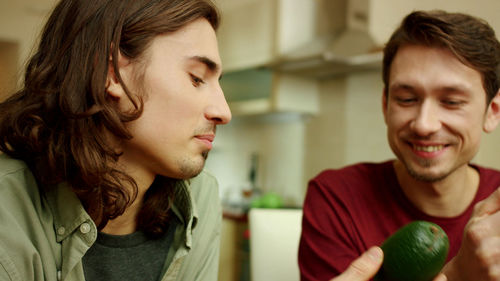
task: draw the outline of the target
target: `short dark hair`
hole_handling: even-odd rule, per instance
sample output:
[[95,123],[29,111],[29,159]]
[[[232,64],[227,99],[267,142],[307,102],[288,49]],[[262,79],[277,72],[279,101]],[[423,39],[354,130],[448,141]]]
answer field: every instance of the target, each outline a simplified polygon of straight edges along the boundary
[[[142,113],[143,104],[141,96],[132,94],[121,79],[117,64],[118,52],[132,60],[139,59],[156,36],[173,32],[198,18],[205,18],[215,30],[219,24],[219,13],[211,0],[61,0],[53,10],[43,30],[37,51],[30,59],[26,69],[23,88],[0,104],[0,150],[13,157],[24,160],[29,165],[43,190],[56,183],[68,182],[100,229],[110,220],[122,214],[128,205],[136,199],[137,185],[131,177],[110,165],[118,160],[120,154],[113,150],[103,132],[107,132],[121,139],[132,138],[124,123],[137,119]],[[147,233],[162,234],[165,224],[165,214],[173,192],[173,188],[150,188],[145,197],[146,202],[139,218],[139,225],[143,225]],[[113,71],[136,109],[131,112],[122,112],[108,97],[105,87],[111,57]],[[177,180],[159,179],[153,185],[177,184]]]
[[488,104],[496,94],[499,88],[500,74],[500,44],[496,37],[493,29],[483,20],[466,14],[458,13],[450,13],[439,10],[431,11],[416,11],[411,13],[404,18],[401,24],[395,31],[390,38],[384,49],[383,68],[383,79],[386,96],[388,88],[390,71],[392,62],[399,48],[404,45],[421,45],[448,49],[464,64],[478,71],[482,75],[483,84],[487,97]]

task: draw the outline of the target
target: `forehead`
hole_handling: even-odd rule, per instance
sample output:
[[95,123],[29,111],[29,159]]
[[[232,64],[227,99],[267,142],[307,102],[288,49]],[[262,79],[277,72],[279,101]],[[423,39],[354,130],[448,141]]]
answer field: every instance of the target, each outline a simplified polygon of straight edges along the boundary
[[399,49],[392,63],[389,78],[389,86],[402,83],[430,88],[435,87],[444,87],[448,86],[459,85],[464,88],[474,89],[478,87],[482,89],[482,78],[480,73],[476,70],[464,64],[448,50],[443,48],[429,47],[417,45],[405,45]]
[[195,57],[204,57],[209,59],[219,65],[222,63],[219,55],[215,31],[206,19],[199,19],[187,24],[180,29],[174,32],[160,35],[154,38],[145,55],[152,59],[167,59],[180,61]]

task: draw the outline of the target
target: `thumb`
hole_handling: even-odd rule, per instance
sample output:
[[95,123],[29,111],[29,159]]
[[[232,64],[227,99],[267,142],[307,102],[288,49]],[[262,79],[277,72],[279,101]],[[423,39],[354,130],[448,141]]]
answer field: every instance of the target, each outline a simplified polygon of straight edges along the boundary
[[380,247],[374,246],[364,253],[357,259],[353,261],[347,269],[342,274],[335,278],[330,281],[366,281],[373,277],[377,272],[381,265],[383,260],[383,252]]
[[443,274],[441,273],[432,281],[447,281],[447,277]]

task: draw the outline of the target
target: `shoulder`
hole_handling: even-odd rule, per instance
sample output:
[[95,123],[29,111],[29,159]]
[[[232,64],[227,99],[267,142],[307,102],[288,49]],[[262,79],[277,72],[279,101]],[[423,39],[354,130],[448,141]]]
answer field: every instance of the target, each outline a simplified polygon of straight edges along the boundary
[[490,181],[500,182],[500,170],[495,169],[487,167],[485,167],[477,165],[473,165],[479,172],[481,180],[482,182],[483,180],[486,182],[492,182]]
[[38,186],[32,173],[26,164],[26,163],[20,160],[14,159],[2,154],[0,157],[0,202],[7,201],[14,204],[13,199],[17,200],[30,198],[30,201],[34,201],[39,199],[39,195]]
[[33,279],[27,276],[43,276],[43,270],[42,266],[46,260],[52,258],[51,251],[44,252],[38,251],[49,244],[45,241],[47,237],[46,229],[52,229],[51,219],[49,213],[44,209],[36,181],[26,164],[22,161],[10,158],[0,154],[0,220],[2,226],[0,230],[0,267],[6,269],[11,276],[22,276],[21,279],[26,280]]
[[40,211],[43,207],[41,195],[35,178],[28,166],[22,161],[11,158],[0,154],[0,217],[6,216],[10,213],[9,217],[17,221],[18,226],[22,226],[24,222],[27,224],[39,217],[35,213]]
[[[309,182],[306,194],[304,205],[310,207],[323,209],[335,203],[340,206],[357,208],[369,204],[374,204],[385,197],[394,196],[393,192],[398,184],[391,161],[377,163],[360,163],[348,166],[338,169],[332,169],[323,171]],[[323,202],[326,206],[320,207],[320,202]]]
[[18,173],[23,173],[27,170],[29,170],[25,162],[17,159],[12,158],[2,153],[0,153],[0,178],[3,178],[10,175]]
[[495,169],[480,166],[476,165],[471,165],[479,172],[480,178],[479,189],[476,196],[476,200],[481,200],[487,197],[496,190],[500,187],[500,171]]

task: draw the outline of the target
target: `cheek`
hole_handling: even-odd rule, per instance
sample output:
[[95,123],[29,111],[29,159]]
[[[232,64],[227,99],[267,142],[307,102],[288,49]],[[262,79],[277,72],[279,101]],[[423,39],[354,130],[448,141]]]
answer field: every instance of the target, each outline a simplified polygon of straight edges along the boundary
[[144,119],[141,123],[149,130],[149,134],[158,134],[165,138],[171,139],[176,136],[188,135],[192,134],[199,122],[200,116],[202,116],[202,111],[196,103],[193,103],[187,99],[172,98],[166,100],[153,102],[148,109],[145,106]]
[[462,130],[467,130],[467,134],[468,134],[473,143],[479,145],[483,132],[482,127],[483,129],[483,120],[476,120],[473,125],[472,122],[468,124],[462,124],[461,126]]
[[390,107],[387,112],[386,117],[386,123],[388,127],[388,129],[392,131],[396,131],[400,130],[406,126],[408,124],[409,124],[414,117],[412,110],[408,109],[402,110],[398,108]]

